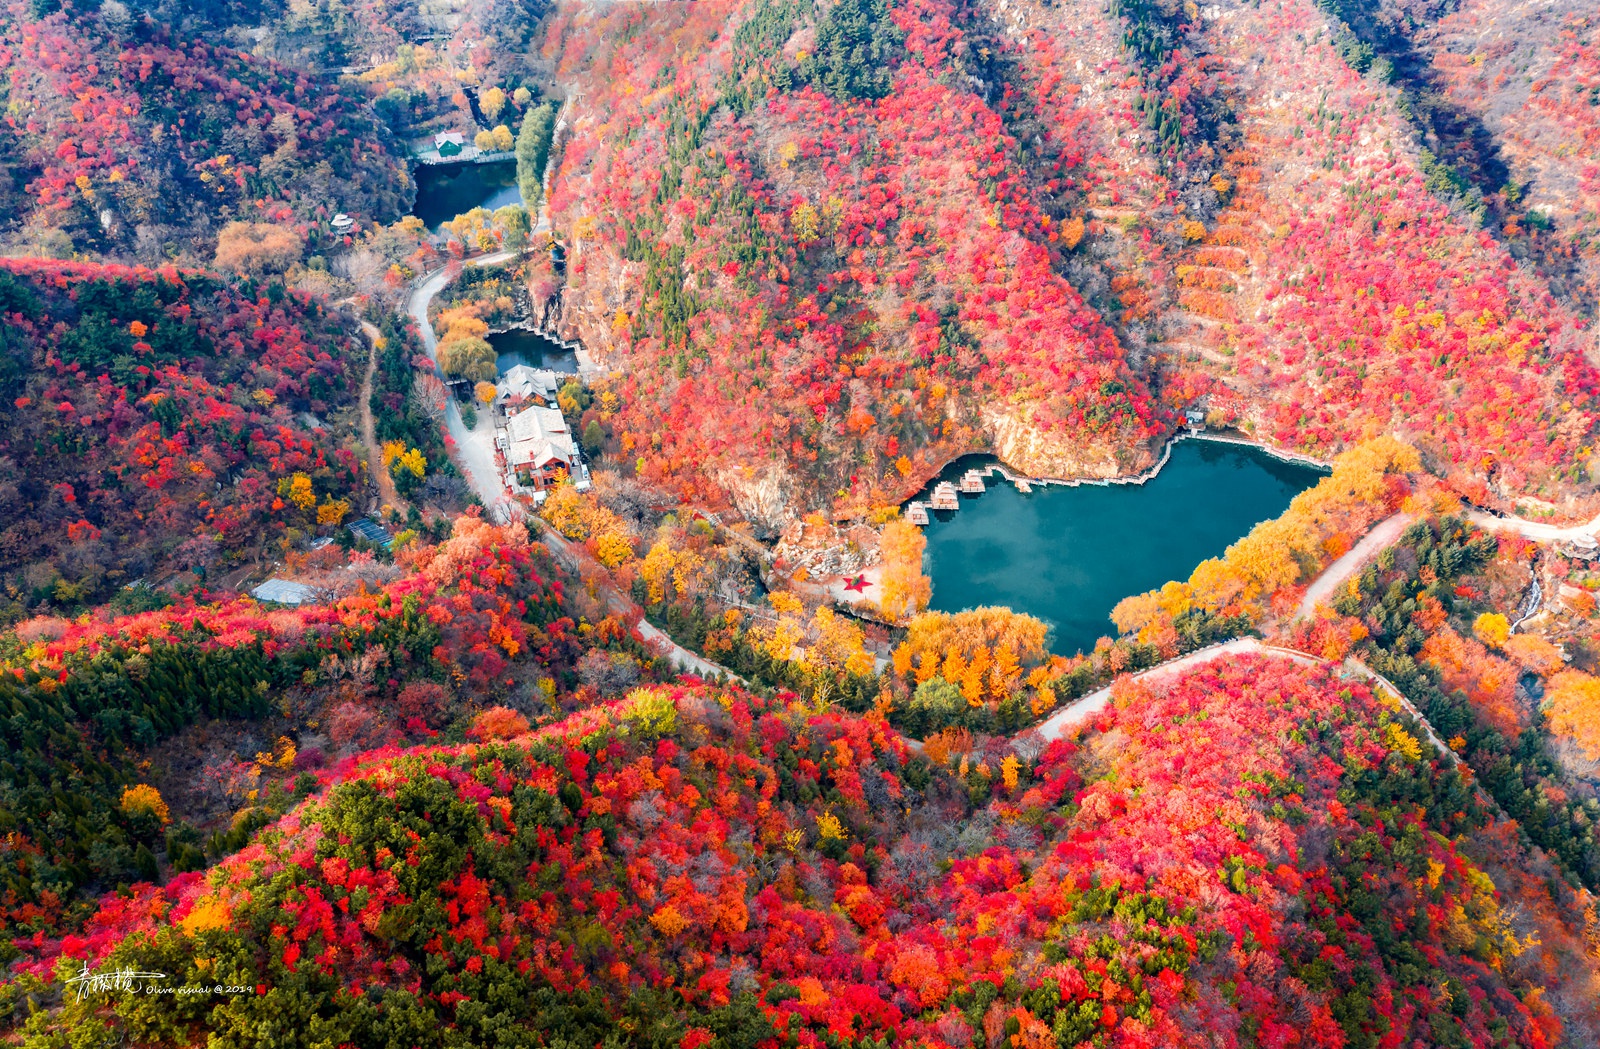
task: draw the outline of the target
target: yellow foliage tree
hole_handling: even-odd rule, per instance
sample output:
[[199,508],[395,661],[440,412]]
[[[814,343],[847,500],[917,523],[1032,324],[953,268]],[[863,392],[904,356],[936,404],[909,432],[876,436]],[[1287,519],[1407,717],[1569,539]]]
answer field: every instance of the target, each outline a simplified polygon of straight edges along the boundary
[[426,474],[426,459],[420,449],[412,448],[402,454],[395,460],[394,467],[395,472],[405,471],[420,479]]
[[615,569],[632,558],[633,552],[631,544],[625,536],[615,532],[607,531],[595,539],[596,557],[607,569]]
[[486,90],[480,98],[480,108],[486,118],[492,121],[498,118],[505,105],[507,98],[505,91],[496,85]]
[[329,495],[322,504],[317,507],[317,521],[319,525],[337,525],[342,521],[349,511],[349,502],[345,500],[335,500]]
[[690,926],[690,922],[670,903],[654,911],[649,920],[651,925],[664,935],[670,937],[676,936]]
[[954,683],[959,683],[965,676],[967,665],[967,661],[962,651],[958,649],[951,649],[946,653],[940,674],[945,680]]
[[802,625],[791,616],[782,616],[774,627],[765,636],[762,645],[763,650],[774,660],[791,661],[796,647],[804,637]]
[[994,698],[1001,699],[1021,680],[1021,666],[1014,648],[1007,645],[1000,645],[995,648],[994,665],[990,674],[995,688]]
[[886,524],[881,536],[882,571],[880,577],[881,595],[878,602],[879,609],[888,619],[899,620],[923,611],[931,598],[931,580],[921,571],[926,539],[919,528],[902,519],[895,519]]
[[123,813],[130,815],[142,814],[151,816],[164,825],[170,822],[170,813],[167,805],[156,788],[147,784],[139,784],[125,788],[120,800],[120,808]]
[[873,657],[864,650],[864,636],[859,626],[849,617],[839,615],[825,605],[815,611],[812,621],[812,640],[808,648],[808,662],[815,669],[863,676],[871,673],[874,667]]
[[967,664],[959,680],[962,694],[971,707],[977,707],[982,705],[984,700],[983,675],[981,670],[976,662]]
[[1391,751],[1399,753],[1413,761],[1420,760],[1422,755],[1421,743],[1406,731],[1397,723],[1391,722],[1385,726],[1386,744]]
[[232,921],[231,909],[225,901],[212,896],[206,896],[196,902],[189,912],[179,924],[185,934],[192,937],[207,931],[230,928]]
[[1121,633],[1131,633],[1138,630],[1162,613],[1174,618],[1189,610],[1193,603],[1191,587],[1175,581],[1170,581],[1157,590],[1124,598],[1112,611],[1111,617]]
[[395,459],[406,452],[406,446],[403,441],[393,440],[384,443],[381,450],[383,467],[388,470]]
[[[480,250],[490,250],[500,243],[500,236],[494,224],[493,213],[488,208],[476,207],[442,224],[442,229],[449,233],[453,238],[469,248],[475,247]],[[490,144],[479,148],[493,149],[493,136],[491,132],[479,132],[479,140],[487,140]],[[469,311],[487,307],[487,303],[476,303],[461,308]]]
[[1495,648],[1500,648],[1505,645],[1510,635],[1510,623],[1504,614],[1487,612],[1479,615],[1475,620],[1473,626],[1474,635],[1485,644]]
[[773,591],[768,596],[768,600],[772,607],[781,615],[794,615],[802,610],[803,604],[797,596],[787,591]]
[[473,336],[482,337],[488,335],[489,327],[487,322],[477,315],[477,303],[448,308],[439,314],[435,327],[443,332],[439,337],[441,341],[445,341]]
[[640,566],[640,577],[647,583],[649,604],[658,604],[666,600],[668,594],[667,587],[671,581],[676,562],[676,557],[668,542],[664,539],[655,542]]
[[551,490],[540,510],[540,516],[566,538],[578,541],[589,541],[595,557],[608,569],[616,569],[633,559],[632,540],[626,522],[595,500],[583,498],[572,485],[563,483]]
[[1001,761],[1002,782],[1006,791],[1013,794],[1018,787],[1021,762],[1014,754],[1008,754]]
[[590,534],[590,515],[585,502],[572,486],[563,484],[550,491],[540,511],[540,516],[566,538],[580,541],[588,538]]
[[303,511],[309,511],[315,506],[317,501],[310,477],[302,472],[297,472],[288,479],[285,493],[289,501]]
[[255,764],[262,769],[275,769],[285,771],[292,769],[298,751],[294,742],[288,736],[279,736],[271,752],[256,752]]
[[791,214],[791,227],[799,244],[806,245],[818,239],[820,228],[819,215],[816,208],[809,203],[801,203]]
[[989,646],[985,645],[978,645],[973,650],[968,672],[976,675],[980,680],[986,676],[993,663]]

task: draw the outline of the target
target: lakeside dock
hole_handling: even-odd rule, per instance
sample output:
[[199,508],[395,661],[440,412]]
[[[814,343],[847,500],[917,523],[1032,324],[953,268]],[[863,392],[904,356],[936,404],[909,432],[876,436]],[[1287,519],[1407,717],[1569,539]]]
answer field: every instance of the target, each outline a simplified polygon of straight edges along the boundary
[[[1138,475],[1127,477],[1061,479],[1057,478],[1031,477],[1016,473],[998,460],[964,471],[959,486],[943,480],[935,488],[931,504],[932,510],[959,509],[959,501],[955,499],[955,493],[980,494],[986,490],[984,482],[998,475],[1023,494],[1031,494],[1036,486],[1053,486],[1074,487],[1085,485],[1107,487],[1113,485],[1143,485],[1158,475],[1170,460],[1173,448],[1181,441],[1192,439],[1253,449],[1278,460],[1323,471],[1331,470],[1330,463],[1302,453],[1277,449],[1247,438],[1189,430],[1178,431],[1166,445],[1159,460],[1151,467]],[[940,490],[949,487],[952,505],[941,505]],[[909,520],[912,501],[904,505]]]

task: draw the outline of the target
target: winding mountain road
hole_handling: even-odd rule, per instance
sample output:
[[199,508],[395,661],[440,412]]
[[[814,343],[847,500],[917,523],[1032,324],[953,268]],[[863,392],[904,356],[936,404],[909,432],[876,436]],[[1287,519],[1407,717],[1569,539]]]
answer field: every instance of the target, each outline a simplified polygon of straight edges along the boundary
[[1515,517],[1501,517],[1478,510],[1470,510],[1466,516],[1472,523],[1488,531],[1501,532],[1515,532],[1528,539],[1542,543],[1581,540],[1600,540],[1600,515],[1581,525],[1562,527]]
[[[458,406],[453,397],[447,400],[445,415],[447,432],[454,443],[458,465],[469,484],[482,501],[491,519],[504,522],[512,519],[513,503],[503,484],[495,458],[492,427],[479,426],[475,431],[465,428]],[[450,268],[446,267],[422,278],[416,283],[408,299],[407,312],[416,322],[426,353],[438,368],[437,337],[428,318],[428,309],[432,300],[451,280]],[[501,251],[469,261],[466,265],[481,266],[498,264],[516,257],[516,251]]]
[[1310,618],[1319,604],[1325,603],[1337,588],[1361,570],[1382,551],[1397,541],[1414,519],[1412,515],[1403,512],[1395,514],[1376,525],[1352,549],[1329,565],[1307,588],[1295,618]]
[[[1397,687],[1353,657],[1339,664],[1296,650],[1271,645],[1257,638],[1245,637],[1222,643],[1196,651],[1131,676],[1127,680],[1156,685],[1185,671],[1219,659],[1249,654],[1284,658],[1308,667],[1337,667],[1343,676],[1360,678],[1392,695],[1423,728],[1429,740],[1442,756],[1454,763],[1460,761],[1453,751],[1441,740],[1423,715]],[[1057,712],[1037,727],[1038,734],[1047,740],[1056,740],[1093,719],[1109,704],[1113,686],[1108,686],[1083,697]]]
[[[450,397],[445,410],[446,429],[453,442],[457,465],[494,520],[505,522],[515,519],[522,509],[505,488],[495,456],[492,427],[480,426],[474,430],[466,429],[457,404]],[[743,681],[737,674],[682,647],[640,615],[636,627],[646,646],[669,657],[680,670],[705,677],[724,675],[731,680]],[[407,312],[416,322],[425,350],[438,369],[438,338],[427,315],[432,300],[452,279],[448,267],[419,278],[407,300]],[[554,556],[573,572],[599,567],[588,564],[587,552],[551,529],[541,537]],[[641,611],[632,600],[609,585],[601,585],[608,610],[630,618]],[[554,161],[554,151],[545,171],[546,192],[542,195],[534,234],[549,231],[548,184]],[[469,260],[465,265],[484,266],[510,261],[520,253],[506,250]],[[369,414],[363,416],[364,435],[370,449],[375,446]],[[565,103],[559,121],[564,124],[567,108]],[[369,362],[368,391],[372,371]],[[374,328],[368,338],[377,336]],[[596,578],[605,578],[596,570]]]
[[[523,510],[505,488],[496,460],[491,427],[481,425],[475,430],[466,429],[457,405],[452,397],[446,405],[446,428],[455,445],[455,459],[461,471],[494,520],[506,522],[516,519]],[[732,680],[742,680],[737,674],[682,647],[641,616],[636,629],[648,647],[669,657],[682,671],[707,677],[725,675]],[[451,275],[447,267],[419,279],[408,298],[407,312],[416,321],[425,349],[437,368],[437,337],[427,316],[431,300],[448,284]],[[571,572],[592,568],[597,578],[604,578],[596,565],[588,565],[587,551],[549,529],[541,539],[553,553]],[[601,587],[609,610],[629,618],[640,609],[629,597],[608,586]],[[514,258],[518,253],[506,250],[468,261],[468,265],[480,266],[497,264]]]

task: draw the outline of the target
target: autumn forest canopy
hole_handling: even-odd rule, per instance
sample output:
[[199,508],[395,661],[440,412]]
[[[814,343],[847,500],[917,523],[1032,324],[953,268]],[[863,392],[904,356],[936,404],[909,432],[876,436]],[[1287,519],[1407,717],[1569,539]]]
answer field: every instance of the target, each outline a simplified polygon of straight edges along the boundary
[[[1590,4],[1345,0],[705,0],[686,4],[577,0],[0,0],[0,1045],[844,1049],[1595,1047],[1600,1039],[1600,24]],[[981,465],[1031,513],[1042,482],[1141,483],[1192,435],[1300,462],[1306,478],[1215,556],[1121,587],[1099,641],[1070,652],[1052,623],[994,601],[944,611],[927,536],[984,489],[924,507],[932,483]],[[1199,510],[1175,504],[1117,526],[1168,535]],[[1073,566],[1064,541],[1028,554]]]

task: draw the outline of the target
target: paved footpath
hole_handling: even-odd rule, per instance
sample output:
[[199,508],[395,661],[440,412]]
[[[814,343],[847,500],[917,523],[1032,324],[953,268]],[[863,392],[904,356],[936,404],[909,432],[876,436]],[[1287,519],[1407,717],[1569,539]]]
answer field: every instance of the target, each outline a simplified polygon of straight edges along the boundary
[[[1128,679],[1147,684],[1158,684],[1195,667],[1223,658],[1242,655],[1261,655],[1288,659],[1305,666],[1338,667],[1344,676],[1361,678],[1378,687],[1378,691],[1392,696],[1419,722],[1428,738],[1441,755],[1456,763],[1459,759],[1439,737],[1421,713],[1397,687],[1353,657],[1339,664],[1295,650],[1271,645],[1257,638],[1246,637],[1208,647],[1133,675]],[[1083,697],[1057,712],[1038,727],[1039,735],[1048,740],[1056,740],[1089,722],[1108,706],[1113,688],[1108,686]]]
[[[510,498],[502,482],[493,447],[493,429],[484,418],[476,429],[469,431],[465,426],[454,398],[449,397],[445,409],[447,433],[455,445],[457,463],[469,484],[488,510],[491,519],[503,522],[510,519]],[[451,274],[448,267],[425,277],[416,284],[408,301],[408,312],[416,322],[425,350],[437,367],[437,336],[428,318],[428,309],[432,299],[450,282]],[[503,251],[469,261],[468,265],[478,266],[493,265],[517,257],[515,252]]]
[[[1382,551],[1396,541],[1413,520],[1409,514],[1398,513],[1377,524],[1355,547],[1330,565],[1308,587],[1298,613],[1301,618],[1312,614],[1317,605]],[[1270,645],[1256,638],[1245,637],[1204,648],[1130,676],[1134,680],[1154,685],[1217,658],[1245,654],[1260,654],[1280,656],[1308,666],[1332,666],[1331,662],[1296,650]],[[1088,694],[1053,714],[1036,728],[1046,740],[1056,740],[1094,719],[1111,701],[1111,685]],[[1454,762],[1457,757],[1439,738],[1423,716],[1395,686],[1352,657],[1341,665],[1344,674],[1364,678],[1392,694],[1424,727],[1431,743]]]

